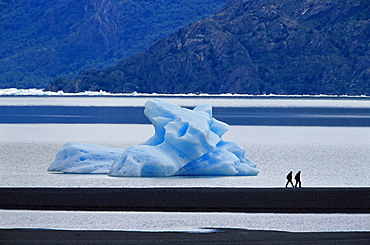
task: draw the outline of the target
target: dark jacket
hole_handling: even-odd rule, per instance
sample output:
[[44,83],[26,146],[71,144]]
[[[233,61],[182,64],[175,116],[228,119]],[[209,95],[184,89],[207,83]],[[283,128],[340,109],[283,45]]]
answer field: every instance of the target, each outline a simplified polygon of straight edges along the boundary
[[298,172],[295,176],[295,180],[298,181],[300,181],[301,175],[300,177],[301,173],[302,172]]
[[286,177],[288,181],[291,181],[292,179],[292,172],[290,172]]

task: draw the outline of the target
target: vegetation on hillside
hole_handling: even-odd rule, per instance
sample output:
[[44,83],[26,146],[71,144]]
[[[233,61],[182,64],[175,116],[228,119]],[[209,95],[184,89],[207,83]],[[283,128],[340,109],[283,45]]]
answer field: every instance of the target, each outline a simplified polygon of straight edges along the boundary
[[75,77],[88,69],[103,69],[116,64],[123,59],[145,50],[154,40],[168,36],[179,28],[213,14],[224,4],[226,0],[80,0],[63,0],[59,1],[49,0],[0,0],[0,88],[15,87],[19,88],[44,87],[56,77],[64,77],[68,79]]

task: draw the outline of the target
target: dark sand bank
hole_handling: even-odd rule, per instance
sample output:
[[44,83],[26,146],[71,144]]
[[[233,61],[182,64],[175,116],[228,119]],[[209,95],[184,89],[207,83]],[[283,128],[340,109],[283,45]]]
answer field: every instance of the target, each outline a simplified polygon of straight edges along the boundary
[[311,233],[267,231],[252,231],[237,229],[218,229],[219,232],[211,233],[189,233],[167,232],[133,232],[111,231],[66,231],[44,230],[0,230],[0,244],[136,244],[216,244],[346,244],[350,245],[359,244],[369,244],[370,240],[370,232],[319,232]]
[[184,212],[269,212],[292,213],[370,213],[370,188],[262,188],[0,188],[0,209],[68,210],[113,211],[161,211]]

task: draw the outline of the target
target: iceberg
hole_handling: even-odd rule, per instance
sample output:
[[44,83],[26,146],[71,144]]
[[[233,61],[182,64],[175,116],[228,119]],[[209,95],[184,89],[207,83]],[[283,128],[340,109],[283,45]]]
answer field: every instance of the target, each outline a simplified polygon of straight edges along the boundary
[[47,170],[52,171],[58,171],[68,173],[106,173],[110,176],[123,177],[146,177],[189,176],[245,176],[256,175],[260,172],[256,168],[256,164],[245,157],[245,149],[236,143],[222,140],[222,136],[230,129],[227,124],[213,118],[211,105],[207,104],[197,106],[192,110],[178,106],[162,100],[156,99],[146,102],[144,113],[154,126],[155,134],[144,143],[130,147],[126,150],[72,142],[66,144],[58,153],[55,160]]

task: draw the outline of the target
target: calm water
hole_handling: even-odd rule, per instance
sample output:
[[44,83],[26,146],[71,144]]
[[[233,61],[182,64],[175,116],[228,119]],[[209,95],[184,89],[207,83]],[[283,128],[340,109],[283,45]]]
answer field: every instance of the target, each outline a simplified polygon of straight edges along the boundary
[[104,175],[72,175],[48,173],[46,169],[54,159],[56,154],[66,142],[72,141],[83,142],[119,148],[125,148],[142,142],[149,138],[154,132],[151,125],[100,124],[0,124],[0,186],[21,187],[45,186],[52,187],[107,187],[111,186],[140,187],[210,186],[227,187],[284,187],[286,172],[302,170],[303,185],[312,187],[325,186],[345,187],[352,186],[370,186],[369,170],[370,127],[270,127],[248,126],[232,126],[223,138],[226,140],[236,141],[247,149],[247,156],[256,163],[260,173],[257,177],[190,177],[150,178],[115,178]]
[[[89,143],[121,148],[126,148],[144,141],[154,134],[152,125],[136,124],[118,124],[96,123],[92,124],[30,123],[0,123],[0,187],[194,187],[284,187],[285,177],[290,170],[295,171],[302,170],[302,187],[370,187],[370,125],[362,127],[343,126],[337,127],[307,126],[231,126],[223,139],[237,142],[247,149],[247,157],[257,163],[257,167],[261,172],[257,177],[179,177],[157,178],[116,178],[103,175],[72,175],[48,173],[46,170],[64,144],[70,141]],[[63,212],[25,211],[12,211],[0,210],[0,228],[22,227],[27,228],[133,230],[174,230],[193,231],[203,227],[221,227],[255,229],[269,229],[293,231],[325,231],[370,230],[368,223],[369,215],[348,215],[344,214],[330,215],[319,214],[311,215],[245,214],[180,214],[145,213]],[[366,112],[370,107],[370,100],[284,99],[191,99],[165,99],[183,106],[194,106],[205,103],[223,107],[264,108],[288,108],[365,109],[365,114],[354,116],[366,119],[370,117]],[[42,97],[1,97],[0,106],[98,106],[102,107],[143,106],[147,98],[64,98]],[[291,219],[298,220],[296,228],[292,228]],[[338,118],[339,114],[328,116]]]
[[29,211],[7,210],[0,210],[0,228],[50,229],[69,230],[106,230],[129,231],[149,231],[153,232],[164,231],[203,232],[211,232],[218,228],[232,228],[256,230],[274,230],[296,232],[314,232],[337,231],[370,231],[370,214],[269,214],[225,213],[182,213],[160,212],[91,212],[69,211]]
[[[213,116],[218,119],[230,125],[279,126],[321,126],[366,127],[370,125],[370,110],[369,101],[364,98],[359,98],[350,100],[341,98],[333,99],[307,99],[303,98],[297,99],[283,98],[264,99],[258,98],[226,98],[222,97],[205,99],[184,97],[180,98],[173,98],[167,97],[162,99],[190,108],[200,104],[208,103],[213,106]],[[150,124],[149,120],[143,114],[145,101],[152,98],[139,98],[121,97],[115,98],[109,97],[87,98],[30,97],[3,97],[0,106],[0,123],[86,123],[125,124]]]
[[284,187],[286,174],[291,170],[295,172],[299,170],[303,172],[302,176],[303,186],[318,187],[341,187],[370,186],[369,166],[370,128],[348,127],[267,127],[245,126],[232,126],[223,138],[226,140],[236,141],[247,149],[247,156],[256,163],[260,173],[257,177],[177,177],[155,178],[123,178],[109,177],[105,175],[73,175],[48,173],[46,170],[64,144],[69,141],[83,142],[120,148],[125,148],[143,142],[154,133],[151,125],[130,125],[118,124],[114,125],[98,124],[79,125],[63,124],[0,124],[0,186],[23,187],[39,186],[58,187],[107,187],[111,186],[140,187],[174,187],[178,186],[237,187]]
[[144,106],[146,101],[157,98],[162,99],[180,106],[196,106],[208,103],[215,107],[310,107],[343,108],[370,108],[370,97],[355,97],[357,98],[336,97],[332,98],[328,97],[256,97],[249,96],[241,97],[236,96],[234,97],[230,96],[206,97],[199,96],[191,97],[181,96],[167,97],[146,96],[148,97],[117,97],[113,96],[101,97],[70,97],[48,96],[24,96],[11,96],[9,97],[5,96],[1,98],[0,106],[20,106],[24,105],[33,106],[100,106],[104,107],[127,106]]

